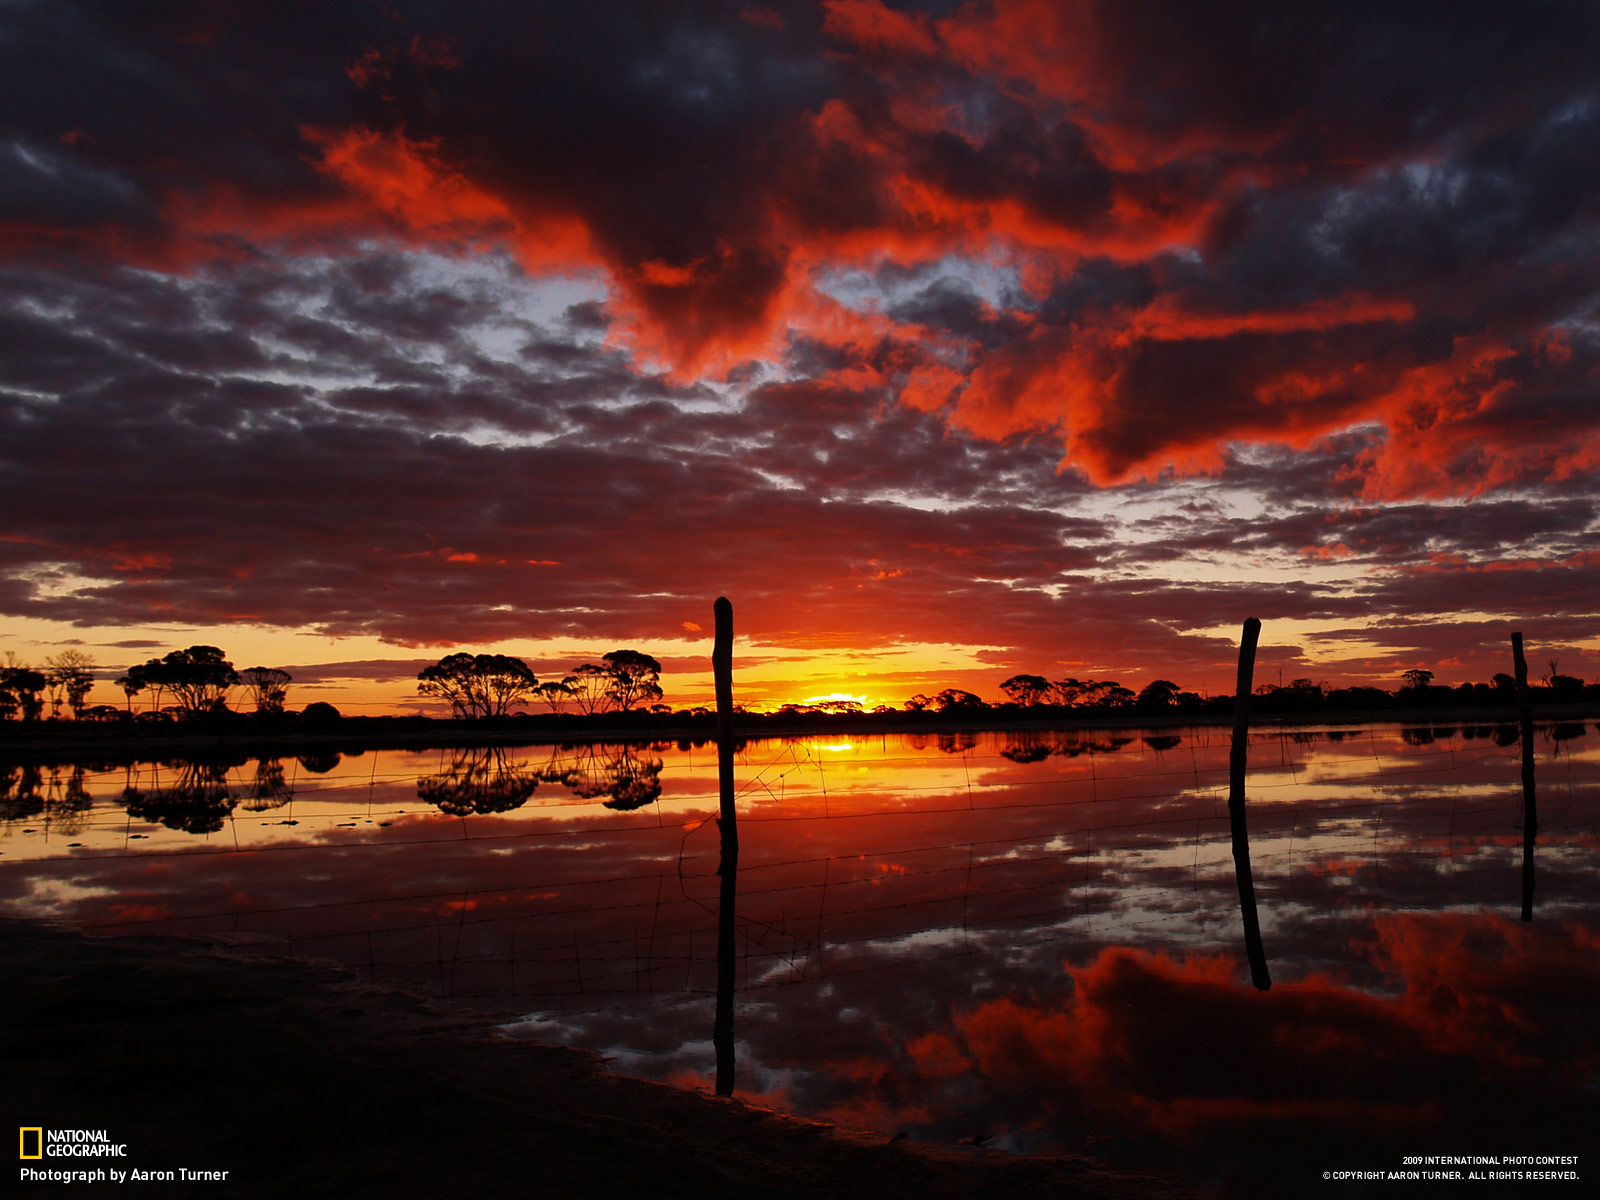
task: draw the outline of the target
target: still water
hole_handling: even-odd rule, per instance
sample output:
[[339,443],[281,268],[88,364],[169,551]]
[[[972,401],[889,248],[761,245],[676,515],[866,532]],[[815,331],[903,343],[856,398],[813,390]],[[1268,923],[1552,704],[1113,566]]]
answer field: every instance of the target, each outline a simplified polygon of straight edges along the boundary
[[[1215,729],[821,738],[755,741],[740,749],[732,991],[735,1095],[857,1128],[1030,1152],[1077,1153],[1244,1192],[1321,1179],[1323,1171],[1400,1168],[1406,1155],[1587,1155],[1595,1150],[1600,1074],[1600,734],[1576,723],[1537,731],[1538,814],[1530,923],[1521,920],[1525,876],[1520,755],[1514,727],[1258,730],[1250,745],[1249,848],[1271,990],[1250,985],[1227,814],[1228,732]],[[709,1089],[714,1076],[720,857],[715,747],[664,744],[415,751],[0,770],[0,911],[115,933],[216,935],[351,965],[368,978],[515,1015],[510,1032],[600,1051],[621,1071]]]

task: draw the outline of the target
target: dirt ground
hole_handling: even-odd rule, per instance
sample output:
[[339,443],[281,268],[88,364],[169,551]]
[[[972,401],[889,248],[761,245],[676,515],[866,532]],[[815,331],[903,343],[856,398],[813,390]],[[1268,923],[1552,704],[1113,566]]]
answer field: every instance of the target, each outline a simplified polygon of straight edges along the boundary
[[19,1195],[270,1197],[728,1197],[1083,1197],[1136,1200],[1190,1194],[1159,1179],[1117,1174],[1086,1158],[1022,1158],[966,1146],[926,1146],[823,1126],[741,1103],[611,1074],[591,1054],[500,1038],[493,1017],[443,1012],[410,995],[367,988],[339,969],[178,939],[96,939],[41,924],[0,921],[0,1061],[8,1127],[100,1131],[127,1148],[126,1158],[48,1158],[18,1164],[22,1170],[226,1171],[225,1180],[82,1183],[22,1181]]

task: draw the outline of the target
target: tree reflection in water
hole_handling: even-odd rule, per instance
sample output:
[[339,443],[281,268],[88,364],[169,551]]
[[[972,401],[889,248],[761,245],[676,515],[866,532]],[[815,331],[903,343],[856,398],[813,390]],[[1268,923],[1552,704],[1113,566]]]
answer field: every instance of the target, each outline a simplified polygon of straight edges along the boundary
[[52,765],[47,768],[25,763],[0,765],[0,821],[10,824],[41,816],[55,832],[71,834],[82,830],[85,815],[93,808],[93,800],[85,788],[86,767],[83,763],[71,766],[64,777],[61,765]]
[[539,777],[549,782],[560,783],[576,796],[587,800],[607,796],[605,807],[629,812],[654,802],[661,794],[660,775],[664,766],[656,745],[563,744],[553,749],[546,763],[539,771]]
[[308,752],[299,756],[298,761],[301,767],[312,774],[326,774],[337,768],[342,760],[342,756],[338,751],[328,750],[318,750]]
[[540,777],[523,764],[509,759],[504,748],[479,746],[456,749],[449,768],[437,774],[420,778],[417,785],[418,797],[449,814],[459,816],[508,812],[520,807],[531,797],[539,785]]
[[86,816],[93,807],[93,801],[85,787],[85,766],[80,763],[72,766],[63,780],[61,767],[54,765],[50,768],[45,807],[46,818],[60,833],[73,834],[82,830]]
[[455,750],[449,768],[418,780],[418,797],[453,815],[501,813],[521,807],[533,794],[541,782],[558,784],[583,800],[605,796],[604,807],[626,812],[651,804],[660,797],[663,762],[655,746],[571,743],[552,747],[542,765],[511,757],[503,747],[467,747]]
[[0,768],[0,819],[7,823],[25,821],[44,812],[44,798],[40,793],[42,778],[40,768],[32,763],[7,764]]
[[[1114,753],[1137,741],[1133,737],[1103,733],[1095,734],[1079,731],[1022,730],[1004,734],[1007,743],[998,752],[1004,757],[1018,764],[1038,763],[1052,756],[1075,758],[1085,755]],[[1152,748],[1159,750],[1173,749],[1182,744],[1182,737],[1177,735],[1155,735],[1142,740]],[[937,747],[944,752],[962,752],[970,747],[961,742],[940,736]]]
[[[180,759],[167,762],[155,769],[153,786],[145,789],[130,786],[123,792],[128,814],[135,819],[159,823],[169,828],[195,834],[219,832],[237,804],[237,798],[230,787],[228,776],[231,769],[244,766],[246,758],[218,758],[204,760]],[[161,779],[161,766],[176,774],[174,782],[164,785]]]
[[293,791],[285,779],[284,768],[280,759],[275,758],[267,759],[257,759],[254,779],[241,803],[243,808],[252,812],[261,812],[283,807],[293,796]]
[[1028,764],[1040,762],[1049,757],[1056,751],[1051,740],[1033,731],[1023,731],[1012,735],[1007,744],[1000,749],[999,753],[1008,760],[1020,764]]

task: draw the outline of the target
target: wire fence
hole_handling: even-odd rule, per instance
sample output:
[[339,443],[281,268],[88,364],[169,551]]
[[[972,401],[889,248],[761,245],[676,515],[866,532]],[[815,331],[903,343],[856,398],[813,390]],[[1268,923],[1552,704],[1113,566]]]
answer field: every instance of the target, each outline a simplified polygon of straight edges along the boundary
[[[684,756],[662,775],[669,786],[652,806],[622,813],[552,786],[534,803],[505,813],[447,816],[416,797],[421,756],[375,753],[331,777],[285,763],[279,804],[257,811],[232,807],[203,842],[139,821],[112,799],[117,789],[159,791],[174,768],[149,766],[41,780],[46,796],[91,796],[72,824],[43,813],[14,832],[54,840],[29,858],[5,857],[81,924],[107,932],[186,932],[271,939],[287,953],[339,959],[376,982],[418,984],[445,998],[581,1013],[714,991],[717,908],[714,756]],[[1026,954],[1092,933],[1157,942],[1226,939],[1236,923],[1227,808],[1226,731],[1174,734],[930,739],[926,747],[884,742],[865,764],[832,760],[822,738],[749,745],[739,766],[738,980],[753,993],[823,979],[983,955]],[[1364,903],[1398,907],[1485,904],[1510,876],[1521,850],[1520,748],[1456,729],[1346,732],[1334,739],[1266,729],[1253,734],[1249,785],[1254,871],[1266,922],[1277,907],[1326,901],[1334,879]],[[1600,800],[1600,753],[1545,731],[1540,764],[1540,851],[1558,872],[1573,855],[1592,872]],[[248,798],[263,772],[247,764],[212,773],[218,795]]]

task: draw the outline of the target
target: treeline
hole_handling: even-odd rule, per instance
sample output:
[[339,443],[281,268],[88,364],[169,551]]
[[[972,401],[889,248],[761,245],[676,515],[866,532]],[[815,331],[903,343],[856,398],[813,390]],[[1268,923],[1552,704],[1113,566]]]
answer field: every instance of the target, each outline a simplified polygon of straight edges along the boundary
[[45,670],[36,670],[17,660],[14,653],[8,654],[6,664],[0,668],[0,720],[18,717],[26,721],[39,720],[47,703],[52,709],[52,715],[59,716],[63,705],[71,709],[75,716],[82,716],[87,706],[86,701],[94,681],[94,661],[81,651],[70,649],[46,660]]
[[[267,728],[318,727],[341,718],[336,707],[315,701],[297,715],[287,712],[289,672],[260,666],[237,670],[218,647],[197,645],[132,666],[114,682],[126,695],[126,708],[85,703],[96,678],[94,661],[80,651],[67,650],[36,670],[10,657],[0,669],[0,720],[40,721],[46,709],[58,719],[66,709],[81,720],[110,722],[253,718]],[[703,705],[675,711],[663,702],[660,661],[635,649],[619,649],[578,665],[562,677],[541,682],[523,659],[505,655],[451,653],[417,674],[417,693],[446,701],[454,719],[543,722],[525,707],[543,705],[563,726],[574,717],[710,720],[712,713]],[[784,705],[774,713],[738,712],[751,724],[836,721],[853,717],[939,722],[1115,718],[1143,716],[1225,716],[1234,709],[1232,695],[1206,696],[1162,678],[1136,692],[1115,681],[1017,674],[999,684],[1002,698],[992,702],[958,687],[913,696],[898,706],[843,700]],[[1404,672],[1395,691],[1366,686],[1338,688],[1306,678],[1255,688],[1252,708],[1261,715],[1354,712],[1400,713],[1430,709],[1505,707],[1517,703],[1515,680],[1503,672],[1486,681],[1437,686],[1432,672],[1420,668]],[[1542,678],[1529,684],[1532,703],[1600,703],[1600,686],[1561,672],[1552,658]],[[409,718],[366,718],[392,723]]]
[[[1499,672],[1488,682],[1465,682],[1454,686],[1434,685],[1435,673],[1421,668],[1405,671],[1394,691],[1368,686],[1338,688],[1303,677],[1282,685],[1260,684],[1252,692],[1252,710],[1265,713],[1319,712],[1504,706],[1517,703],[1515,678]],[[1231,711],[1235,698],[1231,695],[1205,697],[1165,680],[1155,680],[1137,693],[1114,682],[1070,679],[1051,681],[1039,675],[1016,675],[1000,684],[1005,699],[999,709],[1057,710],[1066,712],[1201,715]],[[1529,685],[1531,703],[1600,702],[1600,684],[1586,684],[1581,678],[1560,673],[1557,661],[1550,659],[1545,677]],[[937,712],[988,707],[973,694],[947,689],[931,699],[915,696],[906,708],[930,708]]]
[[[291,674],[283,669],[259,666],[237,670],[218,646],[196,645],[130,667],[113,682],[125,693],[126,707],[86,704],[95,680],[96,663],[82,652],[71,650],[48,660],[44,670],[35,670],[11,657],[0,669],[0,719],[41,720],[47,707],[57,719],[66,707],[79,720],[120,722],[135,719],[150,722],[239,716],[248,712],[263,718],[285,717]],[[513,711],[520,705],[543,703],[551,713],[574,712],[589,715],[643,711],[668,712],[659,682],[662,666],[653,656],[631,649],[619,649],[577,666],[560,679],[540,682],[524,660],[512,656],[456,652],[418,673],[418,693],[446,700],[455,718],[478,719],[530,715]],[[300,715],[302,723],[321,723],[341,717],[337,709],[324,702],[312,702]]]
[[[151,722],[232,713],[229,701],[235,689],[244,688],[247,706],[257,714],[276,715],[285,711],[290,674],[282,669],[257,666],[238,671],[217,646],[196,645],[132,666],[113,682],[126,694],[126,708],[85,703],[95,681],[96,663],[84,653],[72,649],[46,660],[45,670],[35,670],[12,659],[0,671],[0,719],[39,720],[48,704],[52,718],[61,718],[63,706],[78,720],[118,721],[137,717]],[[135,698],[143,698],[143,711],[136,711]],[[313,704],[306,710],[314,716],[318,705]],[[319,706],[338,716],[330,704]]]
[[[1026,716],[1029,720],[1063,716],[1214,716],[1232,713],[1235,698],[1231,695],[1204,696],[1165,679],[1156,679],[1137,692],[1113,680],[1054,679],[1023,673],[1001,683],[1002,700],[991,702],[970,691],[949,687],[931,695],[916,694],[897,708],[883,703],[869,709],[857,701],[835,700],[782,706],[774,716],[829,718],[844,715],[890,715],[921,714],[938,718]],[[1491,681],[1435,686],[1433,672],[1415,669],[1403,673],[1399,687],[1393,691],[1367,686],[1338,688],[1303,677],[1282,685],[1260,684],[1252,692],[1252,710],[1262,714],[1409,710],[1503,706],[1516,704],[1515,680],[1508,674],[1496,674]],[[1544,678],[1529,685],[1533,704],[1600,702],[1600,684],[1585,684],[1582,679],[1560,673],[1553,659]]]
[[671,713],[670,707],[660,703],[664,693],[659,685],[661,665],[654,657],[632,649],[617,649],[602,656],[600,663],[582,663],[561,679],[541,683],[525,661],[513,656],[456,652],[418,673],[418,693],[447,700],[454,717],[461,719],[490,719],[510,716],[516,705],[543,701],[554,714],[569,708],[586,715],[641,710]]

